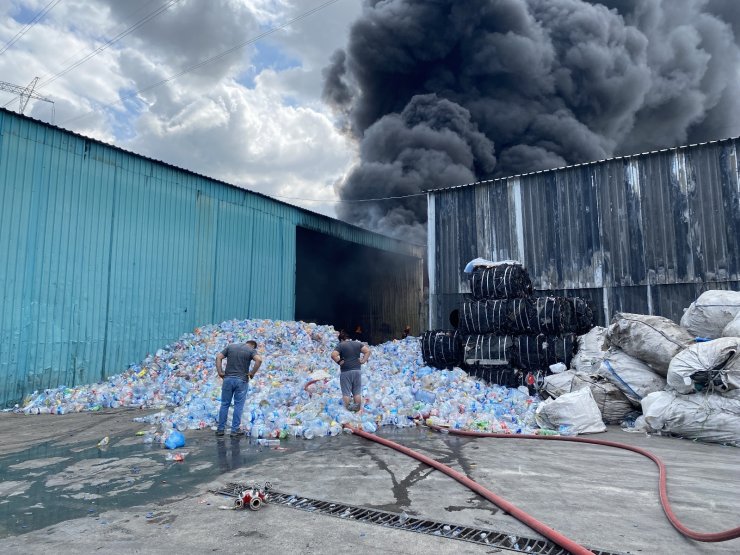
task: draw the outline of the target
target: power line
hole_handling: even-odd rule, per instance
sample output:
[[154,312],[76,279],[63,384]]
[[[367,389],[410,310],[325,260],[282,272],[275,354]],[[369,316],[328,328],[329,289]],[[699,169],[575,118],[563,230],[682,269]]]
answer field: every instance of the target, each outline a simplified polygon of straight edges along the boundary
[[413,193],[406,195],[393,196],[367,199],[314,199],[284,196],[264,193],[265,194],[272,197],[287,200],[291,200],[311,202],[340,203],[355,203],[370,202],[390,200],[395,200],[427,195],[428,191],[422,191],[424,192]]
[[32,20],[28,23],[13,37],[8,41],[0,51],[0,55],[7,51],[10,48],[19,40],[42,18],[58,4],[62,0],[51,0],[41,11],[37,13]]
[[135,23],[99,47],[90,52],[85,56],[76,62],[47,79],[43,79],[38,88],[43,88],[50,84],[104,51],[116,42],[132,33],[145,24],[163,13],[182,0],[170,0],[170,1],[151,12]]
[[[260,40],[301,20],[306,18],[339,1],[340,0],[329,0],[297,16],[278,26],[272,28],[254,37],[240,43],[209,58],[205,59],[182,70],[166,78],[142,88],[127,95],[121,96],[118,100],[101,106],[103,109],[113,107],[141,94],[170,82],[184,75],[222,58]],[[95,113],[95,108],[87,112],[64,121],[59,125],[64,125],[83,118]]]

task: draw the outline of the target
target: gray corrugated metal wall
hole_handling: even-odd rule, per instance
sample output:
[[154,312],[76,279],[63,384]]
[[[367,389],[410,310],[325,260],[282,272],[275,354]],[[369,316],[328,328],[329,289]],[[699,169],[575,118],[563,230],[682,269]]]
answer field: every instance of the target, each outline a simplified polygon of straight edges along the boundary
[[[14,402],[35,389],[92,382],[116,372],[199,325],[234,318],[293,319],[295,304],[295,228],[301,226],[359,244],[416,257],[421,268],[421,248],[398,241],[97,142],[7,111],[0,110],[0,387],[0,405]],[[397,307],[415,306],[406,319],[420,327],[418,305],[422,294],[421,271],[401,283],[379,293],[405,299]],[[378,310],[394,309],[377,301]]]
[[596,307],[602,325],[618,310],[664,315],[678,321],[685,307],[707,288],[740,289],[740,184],[736,139],[729,139],[524,175],[429,193],[430,327],[448,327],[448,313],[458,306],[461,294],[470,291],[461,271],[467,262],[478,256],[495,260],[516,259],[526,264],[537,290],[589,297]]

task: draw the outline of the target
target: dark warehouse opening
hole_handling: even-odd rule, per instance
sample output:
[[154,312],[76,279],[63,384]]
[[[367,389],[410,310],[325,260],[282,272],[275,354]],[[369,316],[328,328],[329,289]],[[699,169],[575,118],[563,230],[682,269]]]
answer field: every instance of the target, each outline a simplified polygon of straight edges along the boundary
[[375,344],[395,338],[400,338],[405,326],[418,326],[419,296],[413,289],[414,280],[410,278],[421,270],[419,259],[370,247],[364,246],[297,226],[296,231],[296,291],[295,314],[296,320],[332,325],[338,331],[344,329],[353,337],[358,337],[357,328],[361,328],[360,340]]

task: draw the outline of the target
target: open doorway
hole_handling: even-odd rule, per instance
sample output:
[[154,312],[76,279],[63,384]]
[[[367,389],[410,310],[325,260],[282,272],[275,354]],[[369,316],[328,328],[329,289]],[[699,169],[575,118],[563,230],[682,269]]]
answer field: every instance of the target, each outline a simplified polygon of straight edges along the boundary
[[[373,344],[401,337],[405,326],[412,326],[412,332],[418,333],[421,294],[419,290],[421,266],[420,259],[357,244],[308,229],[296,227],[296,288],[295,319],[332,325],[338,330],[344,329],[352,336]],[[359,325],[361,333],[354,333]]]

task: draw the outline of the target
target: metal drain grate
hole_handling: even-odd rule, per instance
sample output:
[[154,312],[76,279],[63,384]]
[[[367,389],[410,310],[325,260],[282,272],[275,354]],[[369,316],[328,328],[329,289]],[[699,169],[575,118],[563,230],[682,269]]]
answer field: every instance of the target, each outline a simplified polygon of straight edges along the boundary
[[[268,503],[285,506],[309,512],[414,532],[470,542],[517,552],[547,555],[568,555],[567,550],[547,540],[534,538],[492,530],[461,525],[423,518],[412,517],[404,518],[398,513],[366,508],[286,493],[271,488],[268,493]],[[247,486],[235,483],[229,483],[222,489],[212,491],[214,493],[235,497]],[[618,552],[591,549],[595,555],[625,555]]]

